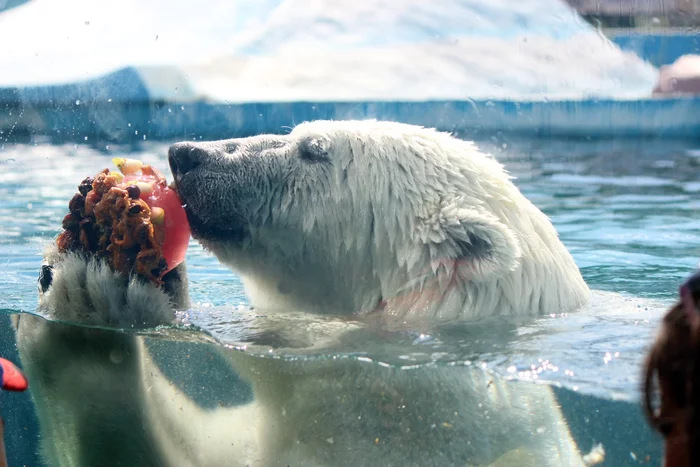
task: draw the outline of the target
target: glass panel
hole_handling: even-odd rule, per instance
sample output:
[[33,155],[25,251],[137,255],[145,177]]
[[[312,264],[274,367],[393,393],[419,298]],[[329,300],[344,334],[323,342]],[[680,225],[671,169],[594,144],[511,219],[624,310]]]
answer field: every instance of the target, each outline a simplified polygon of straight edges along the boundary
[[354,466],[367,465],[506,466],[661,465],[664,442],[648,425],[639,406],[642,364],[663,315],[677,298],[678,285],[697,267],[700,226],[694,214],[698,203],[700,55],[696,28],[700,3],[688,0],[442,0],[438,1],[312,0],[98,3],[0,0],[0,219],[0,356],[21,366],[30,382],[27,393],[0,392],[7,465],[262,465]]

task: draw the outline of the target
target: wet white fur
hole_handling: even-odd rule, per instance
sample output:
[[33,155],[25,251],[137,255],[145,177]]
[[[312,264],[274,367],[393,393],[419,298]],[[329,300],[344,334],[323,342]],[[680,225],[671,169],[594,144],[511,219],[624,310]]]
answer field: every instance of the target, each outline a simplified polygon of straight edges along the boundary
[[[281,141],[273,137],[236,140],[240,152],[222,160],[215,142],[202,145],[215,166],[212,171],[234,171],[243,154],[262,154],[248,159],[245,176],[235,181],[256,186],[254,198],[264,200],[249,220],[252,236],[248,246],[205,239],[200,241],[241,275],[253,305],[263,308],[296,308],[322,312],[372,311],[381,299],[390,303],[385,313],[401,319],[417,318],[438,321],[468,320],[493,315],[533,315],[570,310],[587,302],[590,293],[573,260],[547,217],[522,195],[500,163],[470,143],[430,129],[390,122],[363,121],[337,122],[317,121],[299,125]],[[330,164],[302,162],[297,149],[302,142],[327,153]],[[469,248],[470,236],[491,245],[486,255],[479,257],[464,255],[462,246]],[[208,183],[211,199],[225,199],[224,179]],[[290,174],[282,189],[268,182],[271,175]],[[206,172],[208,160],[204,157],[200,171]]]
[[110,326],[134,328],[147,328],[171,322],[173,318],[173,307],[169,296],[162,290],[136,279],[130,279],[121,274],[116,273],[104,262],[79,253],[59,254],[55,245],[51,245],[44,251],[44,264],[52,266],[53,276],[51,287],[44,293],[40,294],[40,305],[43,311],[51,317],[64,321],[95,326]]

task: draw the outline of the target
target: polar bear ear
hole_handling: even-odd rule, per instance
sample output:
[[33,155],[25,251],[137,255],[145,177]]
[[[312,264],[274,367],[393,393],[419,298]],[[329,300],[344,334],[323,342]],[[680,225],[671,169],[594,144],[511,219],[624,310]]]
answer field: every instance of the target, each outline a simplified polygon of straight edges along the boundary
[[441,210],[441,225],[443,242],[432,243],[431,254],[433,268],[436,272],[440,265],[452,266],[462,279],[477,282],[505,274],[517,267],[522,254],[519,243],[513,231],[493,214],[479,209],[459,207],[456,203],[443,206]]

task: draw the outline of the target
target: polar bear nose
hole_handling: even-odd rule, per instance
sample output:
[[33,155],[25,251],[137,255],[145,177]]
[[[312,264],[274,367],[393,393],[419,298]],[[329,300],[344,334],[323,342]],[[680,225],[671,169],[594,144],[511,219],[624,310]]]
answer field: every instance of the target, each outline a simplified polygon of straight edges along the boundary
[[172,145],[169,149],[168,153],[169,165],[174,176],[183,175],[191,171],[199,165],[201,164],[205,152],[199,147],[192,143],[183,142]]

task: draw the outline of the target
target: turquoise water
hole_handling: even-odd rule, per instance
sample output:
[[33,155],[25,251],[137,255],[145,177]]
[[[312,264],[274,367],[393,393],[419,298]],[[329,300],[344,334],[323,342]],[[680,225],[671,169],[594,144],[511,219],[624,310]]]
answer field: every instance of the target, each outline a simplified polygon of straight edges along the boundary
[[[311,344],[324,339],[324,327],[317,317],[291,316],[272,319],[245,312],[245,298],[238,278],[193,242],[187,254],[191,293],[196,304],[184,319],[190,327],[152,332],[157,341],[192,340],[205,346],[244,345],[249,353],[303,361],[335,356],[389,366],[445,364],[480,365],[507,377],[551,382],[582,451],[601,441],[607,452],[605,465],[636,465],[648,459],[658,464],[659,440],[647,430],[637,404],[639,363],[659,316],[674,297],[678,284],[695,268],[700,257],[700,221],[695,214],[700,200],[700,148],[687,143],[560,141],[514,141],[498,138],[479,143],[504,163],[523,192],[551,218],[591,288],[624,295],[625,300],[598,296],[592,306],[578,313],[545,317],[529,323],[482,323],[445,328],[430,335],[400,333],[380,335],[361,330],[350,339],[309,350]],[[6,144],[0,148],[0,296],[0,355],[17,359],[7,315],[34,311],[37,303],[36,283],[42,246],[56,234],[69,200],[81,178],[110,165],[111,156],[128,154],[154,164],[166,171],[166,143],[146,143],[132,147],[36,144]],[[37,465],[38,430],[28,395],[0,394],[0,409],[7,425],[8,449],[12,465]],[[189,395],[204,402],[212,396],[232,403],[244,396],[227,387],[214,369],[206,373],[216,394],[206,394],[191,383],[194,367],[165,360],[163,366],[175,371]]]

